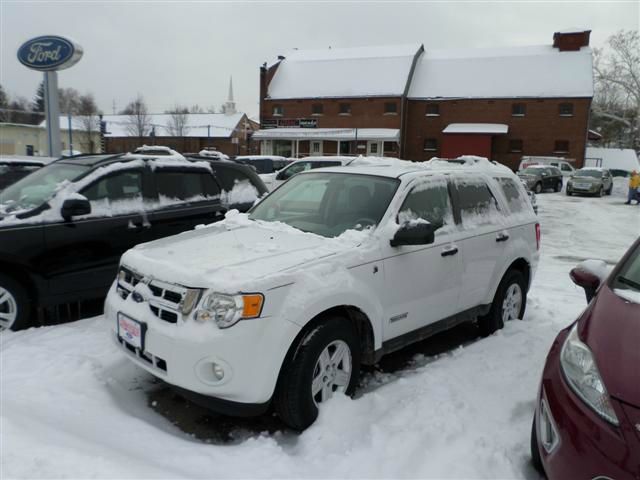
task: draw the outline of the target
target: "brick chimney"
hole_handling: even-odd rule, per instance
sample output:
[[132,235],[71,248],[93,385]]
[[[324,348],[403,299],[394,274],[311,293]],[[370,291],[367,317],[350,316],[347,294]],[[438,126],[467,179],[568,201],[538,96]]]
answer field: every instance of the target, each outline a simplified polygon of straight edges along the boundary
[[557,48],[561,51],[578,51],[582,47],[588,46],[591,32],[590,30],[582,30],[578,29],[576,30],[567,30],[554,33],[554,38],[553,47]]

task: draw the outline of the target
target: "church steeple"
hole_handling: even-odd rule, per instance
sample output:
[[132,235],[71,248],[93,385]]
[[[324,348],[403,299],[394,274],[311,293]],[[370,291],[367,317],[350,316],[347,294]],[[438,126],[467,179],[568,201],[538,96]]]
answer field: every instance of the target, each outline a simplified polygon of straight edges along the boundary
[[228,115],[234,114],[236,113],[236,109],[234,99],[233,92],[232,75],[230,78],[228,97],[228,101],[224,104],[223,109],[224,113]]

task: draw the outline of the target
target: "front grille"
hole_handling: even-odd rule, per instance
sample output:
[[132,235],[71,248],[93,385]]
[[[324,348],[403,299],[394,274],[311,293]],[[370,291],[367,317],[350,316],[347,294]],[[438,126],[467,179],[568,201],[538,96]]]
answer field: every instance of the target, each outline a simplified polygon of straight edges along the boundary
[[187,292],[187,288],[177,285],[146,277],[125,267],[121,267],[118,277],[117,292],[123,299],[126,299],[134,289],[137,284],[141,282],[147,285],[153,296],[147,299],[148,304],[151,311],[155,316],[164,321],[175,324],[178,322],[183,301]]
[[155,368],[162,371],[166,373],[167,371],[167,364],[165,360],[161,358],[154,355],[147,351],[143,351],[131,345],[121,338],[122,337],[117,336],[117,339],[120,344],[133,355],[154,367]]

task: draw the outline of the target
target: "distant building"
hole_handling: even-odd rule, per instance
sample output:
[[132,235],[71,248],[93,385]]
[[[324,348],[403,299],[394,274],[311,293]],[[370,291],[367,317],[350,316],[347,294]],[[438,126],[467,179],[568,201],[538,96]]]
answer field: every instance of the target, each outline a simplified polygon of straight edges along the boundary
[[295,50],[270,66],[262,65],[260,73],[260,110],[261,128],[252,137],[260,143],[261,153],[289,156],[349,154],[388,155],[419,161],[436,156],[453,157],[463,154],[482,155],[516,169],[522,156],[554,156],[572,159],[579,168],[584,162],[590,105],[593,96],[592,53],[589,45],[590,31],[555,32],[553,45],[480,49],[427,50],[421,45]]
[[[47,135],[45,121],[39,125],[8,123],[0,123],[0,154],[7,155],[49,156]],[[83,122],[77,117],[72,120],[71,139],[73,146],[73,151],[77,153],[81,152],[85,153],[90,152],[93,145],[95,151],[99,151],[100,139],[97,125],[94,133],[89,135]],[[62,150],[63,154],[68,152],[69,146],[69,138],[68,117],[60,117],[60,133]]]
[[636,152],[632,149],[586,147],[586,151],[585,166],[590,167],[598,167],[610,169],[616,173],[627,173],[635,170],[640,172],[640,161]]
[[[181,152],[198,152],[203,149],[214,149],[231,156],[257,153],[257,147],[252,149],[251,134],[256,128],[244,113],[178,114],[150,114],[143,122],[144,135],[139,135],[139,128],[134,117],[127,115],[103,115],[105,152],[114,153],[131,151],[142,145],[164,145]],[[235,106],[231,101],[226,104],[230,111],[235,111]]]

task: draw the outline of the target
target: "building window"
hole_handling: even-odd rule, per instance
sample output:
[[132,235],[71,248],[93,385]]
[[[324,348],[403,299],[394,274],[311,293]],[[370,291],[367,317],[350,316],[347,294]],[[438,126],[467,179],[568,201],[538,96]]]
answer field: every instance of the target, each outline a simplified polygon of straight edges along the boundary
[[437,141],[437,139],[433,138],[426,138],[424,141],[424,151],[437,151],[438,146]]
[[514,153],[521,153],[523,150],[523,141],[519,139],[511,139],[513,140],[509,140],[509,152]]
[[384,107],[384,113],[387,114],[397,114],[397,103],[395,102],[385,102]]
[[426,107],[426,116],[438,116],[440,115],[439,110],[439,104],[435,103],[428,103]]
[[342,115],[350,115],[351,113],[351,104],[349,103],[340,103],[339,106],[339,114]]
[[526,112],[526,105],[523,103],[514,103],[516,104],[512,104],[512,116],[525,116]]
[[316,104],[312,104],[312,115],[322,115],[323,113],[323,104],[319,103],[314,103]]
[[26,155],[29,156],[34,156],[34,146],[32,145],[26,145]]
[[573,104],[571,103],[562,103],[560,104],[559,105],[559,115],[562,116],[573,116]]
[[556,140],[555,143],[554,149],[554,153],[568,153],[569,151],[569,141],[565,140]]
[[313,141],[315,142],[312,142],[312,153],[318,154],[321,153],[321,142],[317,141]]
[[378,154],[378,143],[374,143],[376,142],[370,144],[370,153],[373,154]]
[[272,111],[272,115],[275,116],[282,116],[284,112],[283,106],[281,105],[274,105]]

